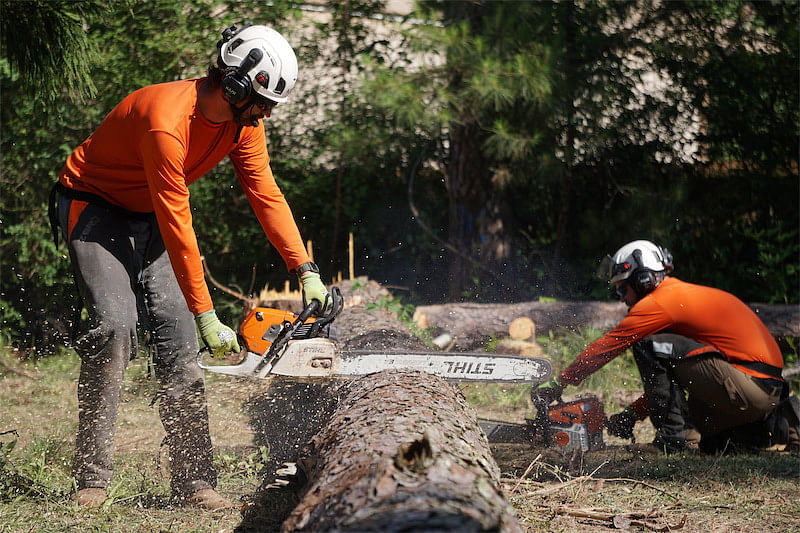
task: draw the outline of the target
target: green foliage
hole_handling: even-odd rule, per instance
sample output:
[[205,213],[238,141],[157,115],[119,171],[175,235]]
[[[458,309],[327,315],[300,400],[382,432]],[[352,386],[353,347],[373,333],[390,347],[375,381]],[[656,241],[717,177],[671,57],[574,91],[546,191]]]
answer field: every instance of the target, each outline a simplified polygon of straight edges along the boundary
[[66,91],[72,99],[80,101],[97,94],[97,89],[91,74],[91,67],[98,57],[97,43],[90,40],[82,25],[102,14],[107,7],[105,2],[80,2],[17,0],[0,2],[0,55],[8,60],[11,70],[19,75],[24,89],[40,106],[50,104]]
[[379,309],[394,313],[400,321],[404,323],[409,330],[413,334],[432,347],[432,337],[430,329],[420,329],[413,320],[415,306],[409,303],[404,303],[403,296],[396,296],[390,295],[381,297],[377,302],[368,302],[365,306],[366,311],[372,311]]
[[[221,452],[214,457],[214,465],[221,474],[229,476],[230,479],[247,479],[254,478],[261,474],[269,459],[269,446],[260,446],[257,451],[253,451],[246,456],[241,456],[231,452]],[[265,473],[268,475],[272,473]]]
[[481,384],[463,383],[459,385],[465,398],[470,405],[495,410],[524,410],[526,416],[532,416],[530,409],[530,392],[532,387],[528,385],[490,384]]
[[390,295],[381,297],[376,303],[370,302],[366,304],[366,310],[369,311],[376,309],[381,309],[395,313],[400,320],[405,323],[411,323],[415,307],[411,304],[403,302],[403,298]]
[[[329,19],[310,19],[292,2],[129,1],[123,2],[2,2],[0,193],[0,329],[20,347],[62,344],[71,326],[75,296],[65,247],[54,248],[45,222],[47,194],[65,160],[122,97],[141,86],[202,74],[213,60],[220,29],[251,19],[286,31],[302,64],[296,97],[267,122],[271,166],[306,239],[311,239],[325,278],[346,267],[345,235],[355,233],[357,272],[384,283],[408,287],[410,303],[440,302],[450,296],[478,301],[532,300],[542,296],[570,299],[609,298],[607,287],[591,277],[597,260],[631,239],[650,237],[674,252],[678,277],[728,290],[746,301],[797,303],[800,298],[797,154],[799,119],[797,2],[509,2],[425,1],[413,16],[426,23],[389,24],[387,33],[374,31],[384,2],[361,0],[331,5]],[[248,292],[256,264],[255,288],[281,285],[288,275],[281,258],[267,242],[226,161],[192,186],[192,209],[200,245],[217,280]],[[225,321],[238,320],[239,303],[213,290],[213,298]],[[454,243],[465,258],[450,252],[443,241]],[[641,92],[656,79],[661,90]]]

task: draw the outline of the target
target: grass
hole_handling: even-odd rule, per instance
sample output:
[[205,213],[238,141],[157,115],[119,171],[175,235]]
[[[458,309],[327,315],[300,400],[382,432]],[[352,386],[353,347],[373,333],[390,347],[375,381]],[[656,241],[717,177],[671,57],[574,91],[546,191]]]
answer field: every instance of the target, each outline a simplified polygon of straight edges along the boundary
[[[654,452],[646,446],[607,437],[605,450],[574,457],[562,455],[556,450],[520,445],[496,445],[492,448],[501,471],[502,485],[525,531],[607,531],[615,529],[613,522],[633,524],[631,530],[657,530],[679,525],[682,532],[735,531],[800,531],[800,460],[796,457],[768,453],[732,456],[707,456],[690,453],[669,456]],[[242,520],[237,509],[214,514],[171,504],[165,450],[159,447],[164,434],[155,408],[148,406],[157,387],[149,375],[145,356],[132,361],[124,384],[116,441],[116,469],[107,504],[96,510],[81,509],[68,498],[74,489],[70,471],[77,423],[76,391],[79,362],[73,351],[27,363],[18,361],[8,349],[0,350],[5,365],[0,368],[0,433],[10,431],[0,437],[0,532],[43,531],[209,532],[232,531]],[[262,392],[264,385],[207,374],[207,389],[215,462],[220,474],[218,491],[236,502],[246,501],[262,481],[261,468],[268,458],[268,449],[256,447],[245,406],[250,395]],[[580,388],[568,388],[565,397],[590,392],[601,397],[609,414],[635,398],[642,390],[630,354],[617,358]],[[529,398],[530,386],[467,385],[461,388],[480,416],[519,421],[532,414]],[[584,335],[538,339],[556,368],[561,368],[599,333],[590,331]],[[646,422],[636,425],[637,443],[651,441],[654,429]],[[23,371],[31,377],[8,371],[6,365]]]
[[[146,358],[140,357],[131,362],[124,385],[116,438],[115,473],[104,507],[94,510],[81,509],[69,498],[74,489],[71,471],[77,416],[76,392],[79,360],[73,352],[25,363],[18,362],[5,351],[1,356],[7,364],[37,377],[31,378],[6,371],[0,374],[0,404],[4,405],[0,419],[0,432],[11,431],[0,437],[0,532],[35,531],[39,532],[84,531],[231,531],[241,521],[237,509],[218,513],[204,513],[192,508],[176,506],[171,502],[166,452],[160,445],[164,433],[155,407],[148,406],[156,388],[155,382],[149,379]],[[207,384],[215,464],[219,473],[219,491],[238,503],[261,483],[260,470],[268,452],[253,445],[247,417],[241,407],[246,397],[234,381],[209,377]]]

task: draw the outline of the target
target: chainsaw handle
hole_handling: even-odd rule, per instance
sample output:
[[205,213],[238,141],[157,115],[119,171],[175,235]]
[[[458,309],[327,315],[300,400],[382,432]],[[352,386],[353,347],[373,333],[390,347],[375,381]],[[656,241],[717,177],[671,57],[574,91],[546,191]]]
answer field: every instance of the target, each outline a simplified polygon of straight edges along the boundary
[[340,288],[337,286],[333,286],[330,291],[331,303],[329,310],[314,323],[318,325],[318,329],[324,327],[336,318],[343,308],[343,300]]
[[293,324],[295,325],[299,324],[303,324],[311,315],[317,313],[321,307],[321,303],[316,299],[312,299],[310,303],[306,306],[296,319]]

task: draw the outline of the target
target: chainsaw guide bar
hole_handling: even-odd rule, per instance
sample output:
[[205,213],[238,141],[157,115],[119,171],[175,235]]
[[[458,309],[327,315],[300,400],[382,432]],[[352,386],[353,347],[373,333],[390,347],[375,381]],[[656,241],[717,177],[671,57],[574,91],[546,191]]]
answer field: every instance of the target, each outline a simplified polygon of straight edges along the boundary
[[240,335],[246,348],[244,355],[234,355],[238,360],[212,359],[207,349],[199,351],[197,359],[199,366],[205,370],[225,375],[261,379],[276,375],[304,378],[333,378],[361,376],[389,369],[422,371],[450,380],[464,382],[524,383],[541,384],[552,378],[552,365],[548,359],[496,354],[442,352],[342,350],[329,338],[330,324],[342,309],[341,293],[337,286],[331,289],[332,303],[328,312],[316,318],[312,317],[320,305],[315,299],[298,315],[285,311],[257,307],[247,316],[240,327]]

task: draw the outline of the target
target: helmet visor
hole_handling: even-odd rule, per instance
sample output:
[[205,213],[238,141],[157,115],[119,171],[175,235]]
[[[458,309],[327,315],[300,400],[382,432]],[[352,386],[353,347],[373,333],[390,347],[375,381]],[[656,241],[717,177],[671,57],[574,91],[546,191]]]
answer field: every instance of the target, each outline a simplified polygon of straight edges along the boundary
[[256,96],[254,104],[263,112],[267,112],[272,110],[278,103],[274,101],[264,97],[260,96]]
[[596,277],[603,280],[608,281],[612,278],[612,272],[614,264],[613,260],[610,255],[606,255],[601,261],[597,267],[595,273]]
[[621,263],[616,263],[612,257],[608,255],[606,255],[597,268],[596,273],[597,277],[605,280],[610,283],[627,279],[636,266],[629,261],[625,261]]

